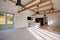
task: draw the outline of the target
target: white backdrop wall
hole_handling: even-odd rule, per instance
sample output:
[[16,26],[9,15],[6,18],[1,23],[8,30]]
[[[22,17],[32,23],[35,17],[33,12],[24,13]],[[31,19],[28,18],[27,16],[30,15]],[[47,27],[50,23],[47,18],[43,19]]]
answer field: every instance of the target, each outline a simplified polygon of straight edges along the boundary
[[47,15],[48,19],[48,24],[51,26],[60,26],[60,12],[58,13],[49,14]]
[[28,23],[27,16],[29,16],[34,12],[30,12],[29,10],[22,12],[18,14],[18,13],[15,14],[15,18],[14,21],[15,19],[14,23],[15,21],[14,25],[15,23],[15,28],[26,27],[28,26]]
[[[28,25],[27,16],[29,16],[35,12],[32,12],[28,10],[20,13],[17,13],[17,11],[21,8],[19,6],[15,6],[15,4],[7,0],[5,3],[4,0],[0,0],[0,11],[3,12],[14,13],[14,27],[16,28],[27,27]],[[48,21],[50,26],[60,26],[60,13],[55,13],[57,14],[51,14],[47,15],[48,17]],[[60,1],[60,0],[55,0],[56,5],[55,6],[56,9],[60,9],[60,5],[58,5],[60,2],[57,1]]]

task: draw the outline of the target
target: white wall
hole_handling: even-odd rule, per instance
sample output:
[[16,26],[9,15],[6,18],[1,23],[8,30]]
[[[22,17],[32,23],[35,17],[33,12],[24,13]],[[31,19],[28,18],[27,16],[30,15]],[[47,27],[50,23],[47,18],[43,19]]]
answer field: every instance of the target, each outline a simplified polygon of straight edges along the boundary
[[[56,27],[60,26],[60,12],[56,13],[50,14],[45,15],[49,18],[47,18],[48,20],[48,25],[52,27],[56,26]],[[38,15],[40,16],[36,15],[36,17],[34,15],[35,18],[38,17],[44,17],[44,15]]]
[[[19,13],[16,12],[21,8],[17,6],[15,6],[15,4],[7,0],[5,3],[4,0],[0,0],[0,11],[3,12],[14,13],[14,27],[17,28],[24,27],[28,26],[27,16],[31,16],[30,15],[34,13],[29,11],[29,10]],[[58,13],[55,14],[51,15],[53,14],[47,15],[49,19],[49,23],[52,19],[53,23],[48,25],[55,26],[60,26],[60,14],[56,14]],[[59,9],[60,7],[60,5],[58,5],[60,2],[57,2],[60,1],[60,0],[57,1],[58,0],[56,0],[54,1],[58,4],[55,5],[56,9]],[[57,6],[56,7],[56,5],[57,5]]]
[[21,13],[17,13],[18,10],[20,10],[20,6],[15,6],[15,4],[7,0],[5,3],[4,0],[0,0],[0,10],[1,12],[12,13],[14,14],[14,28],[17,28],[24,27],[28,26],[27,20],[27,16],[28,16],[34,12],[31,12],[28,10]]
[[15,24],[15,28],[26,27],[28,26],[27,16],[29,16],[34,12],[30,12],[29,10],[19,13],[16,13],[15,16],[15,20],[14,18],[15,22],[14,20]]
[[60,26],[60,12],[58,13],[50,14],[46,15],[48,16],[48,20],[49,26]]

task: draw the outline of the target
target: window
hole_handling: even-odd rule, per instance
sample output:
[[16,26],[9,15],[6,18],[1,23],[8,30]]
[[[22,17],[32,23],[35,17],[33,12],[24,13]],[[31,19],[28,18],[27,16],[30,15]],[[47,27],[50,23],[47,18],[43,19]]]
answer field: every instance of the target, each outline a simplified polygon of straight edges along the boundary
[[7,24],[13,24],[13,15],[11,14],[7,14]]
[[4,25],[6,20],[6,18],[5,20],[6,14],[0,13],[0,25]]
[[10,27],[8,28],[13,27],[13,20],[14,22],[13,18],[14,20],[14,15],[10,13],[11,14],[7,13],[4,13],[0,12],[0,28],[3,28]]

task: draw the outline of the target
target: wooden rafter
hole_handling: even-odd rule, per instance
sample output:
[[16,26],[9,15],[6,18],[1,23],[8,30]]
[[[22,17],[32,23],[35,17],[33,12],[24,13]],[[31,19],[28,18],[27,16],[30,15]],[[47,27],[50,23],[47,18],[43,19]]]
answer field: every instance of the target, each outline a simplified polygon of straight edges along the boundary
[[23,5],[26,6],[34,2],[35,1],[37,0],[33,0],[31,1],[26,4]]
[[60,12],[60,10],[57,10],[53,12],[49,12],[51,13],[49,14],[54,13]]
[[[22,9],[22,10],[18,11],[18,13],[28,9],[27,10],[37,5],[37,4],[42,4],[48,1],[44,1],[44,2],[39,2],[29,7],[27,7],[25,9]],[[48,0],[49,1],[49,0]]]
[[[30,4],[35,1],[37,0],[31,0],[31,1],[23,5],[24,7]],[[11,2],[16,3],[14,0],[10,0]]]
[[31,9],[28,10],[32,11],[36,13],[36,11]]
[[[52,0],[50,0],[50,3],[53,4]],[[50,6],[53,8],[53,5]]]
[[16,2],[12,0],[8,0],[14,3],[16,3]]
[[[51,5],[51,7],[50,11],[54,12],[55,9],[53,5]],[[52,0],[50,0],[50,3],[53,4]]]
[[[48,10],[38,12],[40,13],[38,14],[44,14],[45,13],[46,14],[50,14],[60,12],[60,10],[55,10],[54,12],[50,12],[49,13],[49,9]],[[47,11],[48,11],[47,13],[46,11]],[[42,13],[40,12],[44,12]]]
[[45,2],[49,0],[40,0],[40,3],[44,3]]
[[[48,4],[38,7],[40,9],[44,7],[51,6],[50,2],[49,4]],[[38,9],[36,8],[32,9],[29,9],[34,12],[36,12],[34,10]],[[53,5],[54,5],[54,4],[53,3]],[[49,8],[49,10],[50,10],[50,9]],[[44,11],[45,11],[45,10],[44,9]]]
[[[60,12],[60,10],[55,10],[53,6],[52,0],[50,0],[51,8],[46,10],[39,11],[40,16],[41,14],[52,14],[52,13],[57,13],[57,12]],[[36,11],[34,11],[35,9],[32,10],[32,9],[30,9],[31,11],[36,12]],[[34,16],[37,15],[36,13],[31,16]],[[43,13],[40,12],[43,12]],[[38,9],[36,8],[36,9]],[[44,6],[43,6],[44,7]]]
[[[49,4],[48,4],[38,7],[39,9],[53,5],[49,3]],[[36,10],[37,8],[34,8],[33,10]],[[54,4],[53,4],[54,5]]]
[[[55,13],[60,12],[60,10],[58,10],[53,12],[48,13],[50,12],[46,13],[45,11],[45,14],[51,14]],[[38,16],[39,15],[44,15],[44,13],[39,12]],[[36,14],[31,15],[34,16],[38,14]],[[44,12],[44,11],[43,10],[43,12]]]

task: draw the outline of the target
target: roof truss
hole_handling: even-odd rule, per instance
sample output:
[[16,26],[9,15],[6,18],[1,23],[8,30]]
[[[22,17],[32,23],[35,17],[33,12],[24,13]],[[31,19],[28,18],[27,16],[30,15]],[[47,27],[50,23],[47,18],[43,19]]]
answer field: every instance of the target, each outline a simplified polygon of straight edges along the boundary
[[41,1],[31,6],[27,7],[26,7],[23,9],[17,12],[19,13],[25,10],[27,10],[37,5],[38,4],[42,4],[49,1],[49,0],[45,1]]

